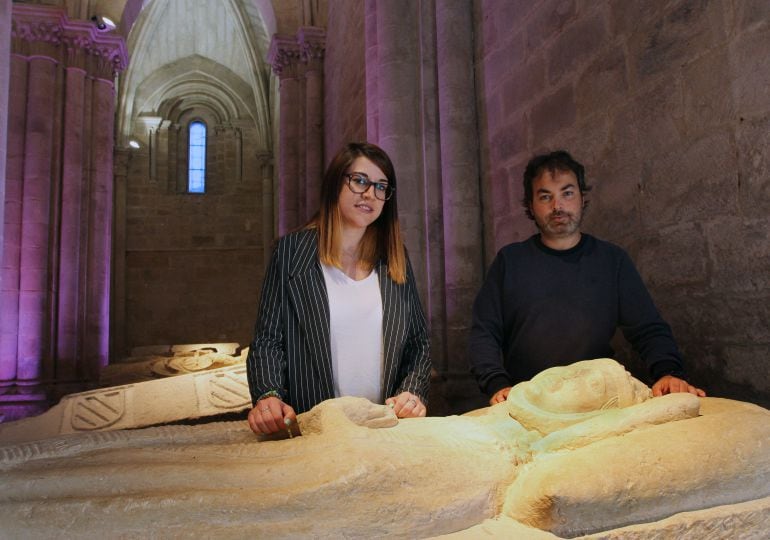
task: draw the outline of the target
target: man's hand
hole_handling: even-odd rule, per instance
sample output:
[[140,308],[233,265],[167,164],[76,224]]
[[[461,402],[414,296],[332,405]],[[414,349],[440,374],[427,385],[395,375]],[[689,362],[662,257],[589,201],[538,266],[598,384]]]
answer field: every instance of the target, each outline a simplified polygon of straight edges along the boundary
[[504,402],[507,398],[510,391],[512,387],[507,387],[498,391],[490,398],[489,403],[490,405],[494,405],[498,403]]
[[672,393],[686,393],[688,392],[699,397],[706,397],[706,392],[691,385],[686,381],[671,375],[665,375],[656,382],[652,387],[653,395],[656,397]]
[[[290,424],[296,422],[296,414],[292,407],[275,397],[268,397],[258,401],[253,409],[249,412],[248,419],[249,426],[256,434],[268,434],[275,433],[279,431],[285,431]],[[289,423],[285,423],[288,419]]]
[[391,407],[398,418],[421,417],[426,416],[427,410],[425,406],[417,395],[405,391],[394,397],[391,397],[385,400],[385,404]]

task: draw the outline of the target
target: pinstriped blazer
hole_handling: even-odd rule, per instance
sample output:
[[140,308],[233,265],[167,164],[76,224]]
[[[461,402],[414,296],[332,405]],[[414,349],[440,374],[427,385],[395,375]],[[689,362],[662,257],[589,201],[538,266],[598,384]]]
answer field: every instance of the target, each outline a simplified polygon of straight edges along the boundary
[[[328,296],[318,254],[316,229],[305,229],[285,236],[278,241],[264,280],[254,338],[251,344],[247,360],[247,373],[252,402],[273,389],[299,413],[308,410],[322,401],[334,397],[331,352]],[[398,285],[388,277],[386,264],[382,262],[376,266],[383,304],[383,382],[382,395],[387,398],[406,390],[417,395],[426,403],[431,365],[426,321],[416,289],[412,268],[409,263],[406,284]]]

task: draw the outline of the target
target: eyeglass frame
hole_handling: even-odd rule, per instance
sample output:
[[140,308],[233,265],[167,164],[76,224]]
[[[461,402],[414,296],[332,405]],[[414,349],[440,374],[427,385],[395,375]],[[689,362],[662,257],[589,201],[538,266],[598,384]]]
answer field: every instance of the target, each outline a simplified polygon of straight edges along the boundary
[[[346,182],[350,191],[356,194],[364,194],[374,185],[374,197],[379,200],[385,202],[392,198],[396,190],[395,186],[391,186],[389,182],[380,182],[371,180],[366,174],[357,172],[343,174],[346,179]],[[362,191],[357,191],[353,188],[352,183],[353,177],[359,177],[365,179],[366,183],[366,188]],[[378,191],[377,187],[385,185],[385,199],[381,198],[377,195]]]

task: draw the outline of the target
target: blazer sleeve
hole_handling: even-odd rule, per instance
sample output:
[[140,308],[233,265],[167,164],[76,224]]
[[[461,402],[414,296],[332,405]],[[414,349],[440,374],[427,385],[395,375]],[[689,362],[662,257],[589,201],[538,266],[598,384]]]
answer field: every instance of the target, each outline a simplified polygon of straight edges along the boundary
[[425,316],[416,287],[414,275],[411,264],[407,259],[406,299],[409,304],[409,316],[407,334],[402,353],[399,371],[402,376],[395,395],[405,391],[418,395],[426,406],[427,402],[431,371],[430,344]]
[[286,386],[286,353],[284,345],[285,324],[283,315],[285,302],[286,250],[285,241],[281,240],[273,252],[263,283],[253,341],[251,342],[247,361],[247,377],[252,401],[254,405],[259,397],[270,391],[277,391],[284,401],[287,395]]

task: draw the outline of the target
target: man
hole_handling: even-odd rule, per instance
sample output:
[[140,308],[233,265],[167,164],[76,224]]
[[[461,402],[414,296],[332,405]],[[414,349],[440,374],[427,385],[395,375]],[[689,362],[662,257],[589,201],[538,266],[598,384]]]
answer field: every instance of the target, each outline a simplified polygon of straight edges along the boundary
[[580,227],[586,204],[585,195],[591,189],[585,183],[584,167],[563,150],[533,157],[524,172],[524,208],[540,232],[525,241],[508,245],[500,250],[474,303],[470,345],[471,367],[482,391],[490,397],[490,405],[504,401],[513,385],[531,378],[544,369],[581,360],[613,356],[611,340],[618,326],[648,367],[655,396],[676,392],[687,392],[700,396],[706,393],[684,381],[683,361],[668,324],[662,319],[629,256],[619,247],[581,232]]

